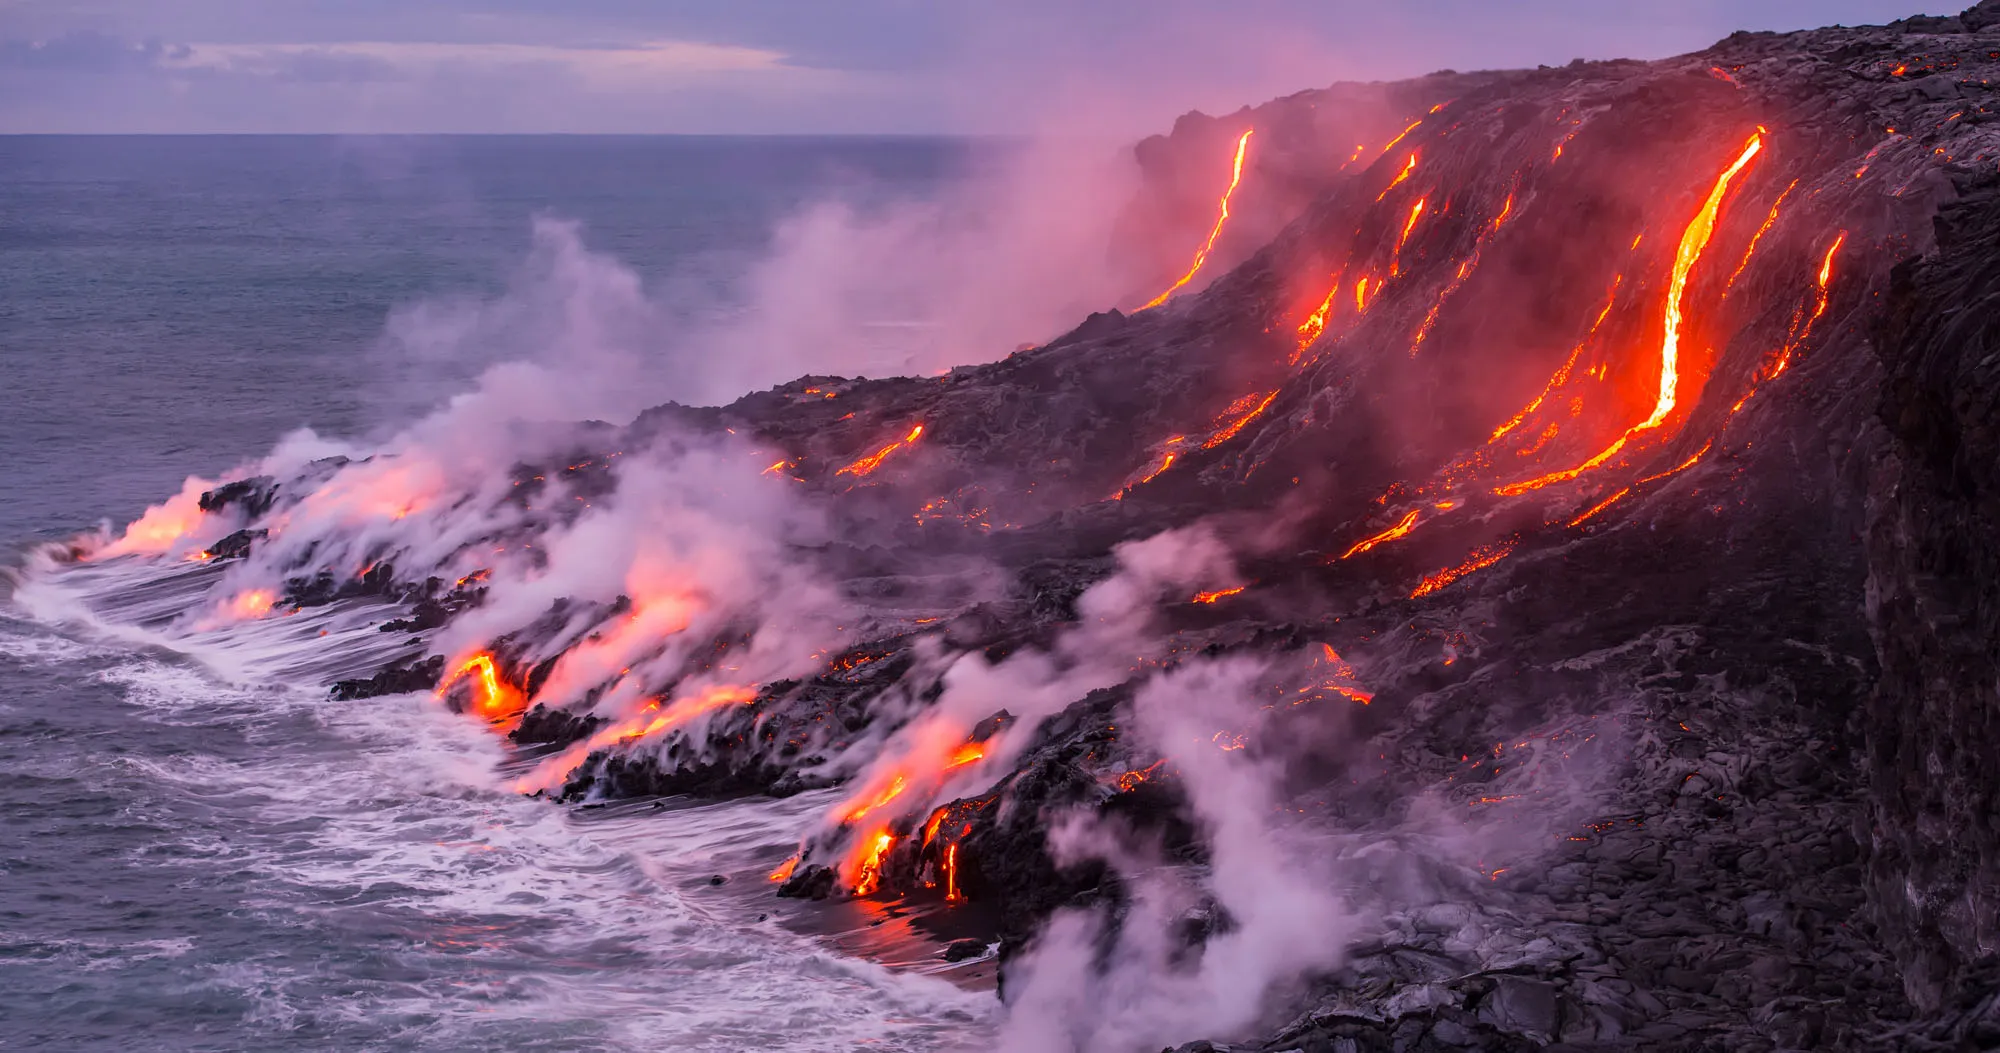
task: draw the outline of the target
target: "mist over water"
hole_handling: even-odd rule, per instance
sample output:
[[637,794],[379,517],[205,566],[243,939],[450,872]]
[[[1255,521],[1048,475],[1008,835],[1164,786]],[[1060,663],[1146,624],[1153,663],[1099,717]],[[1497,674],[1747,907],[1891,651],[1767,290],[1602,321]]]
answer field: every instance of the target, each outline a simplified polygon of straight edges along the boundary
[[332,436],[367,437],[401,426],[467,386],[507,348],[411,346],[407,318],[502,294],[529,261],[536,217],[575,221],[582,240],[636,275],[652,298],[694,318],[741,310],[748,276],[784,220],[812,203],[838,201],[857,209],[929,200],[992,157],[993,145],[941,139],[755,139],[544,137],[9,137],[0,141],[0,181],[8,190],[0,241],[0,448],[19,455],[9,499],[0,503],[0,539],[64,537],[105,517],[129,519],[192,473],[213,474],[267,450],[281,434],[306,425]]
[[[508,786],[502,746],[488,731],[417,696],[335,706],[318,685],[347,671],[296,666],[298,636],[385,637],[319,614],[247,625],[193,655],[71,621],[59,602],[32,621],[8,594],[0,638],[0,1044],[75,1049],[127,1048],[139,1033],[151,1049],[443,1048],[594,1049],[935,1049],[979,1038],[994,1007],[989,997],[837,956],[778,926],[762,875],[831,799],[824,795],[628,815],[555,809]],[[568,140],[6,139],[0,161],[11,202],[0,254],[6,325],[0,329],[0,445],[19,463],[0,516],[8,549],[132,517],[192,472],[216,473],[261,454],[297,426],[364,441],[386,434],[459,392],[510,348],[441,336],[499,303],[588,245],[582,264],[615,268],[649,318],[725,320],[750,297],[784,219],[816,200],[863,218],[876,206],[923,207],[981,164],[979,148],[947,140]],[[651,360],[668,383],[700,365]]]

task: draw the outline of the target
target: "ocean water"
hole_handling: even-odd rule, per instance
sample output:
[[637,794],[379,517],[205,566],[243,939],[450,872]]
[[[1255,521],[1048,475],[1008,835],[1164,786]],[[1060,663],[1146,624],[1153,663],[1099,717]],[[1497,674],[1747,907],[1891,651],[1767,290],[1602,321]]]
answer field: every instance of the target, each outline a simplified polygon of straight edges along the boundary
[[[954,1048],[985,1033],[994,1003],[932,977],[846,957],[786,926],[762,879],[823,798],[581,813],[518,797],[502,784],[503,750],[489,733],[412,695],[334,706],[318,686],[339,670],[286,664],[300,635],[359,631],[314,615],[250,625],[202,651],[94,620],[75,590],[117,596],[121,582],[0,584],[0,1048],[212,1050],[315,1049],[781,1050]],[[182,476],[220,472],[303,424],[330,435],[363,436],[408,420],[469,383],[478,362],[398,363],[381,346],[384,321],[399,304],[498,289],[526,253],[536,216],[579,221],[588,242],[655,284],[693,290],[725,307],[781,218],[828,194],[934,195],[969,164],[966,145],[942,140],[587,138],[17,138],[0,138],[0,447],[12,468],[0,510],[0,542],[17,568],[31,545],[130,517],[178,488]]]

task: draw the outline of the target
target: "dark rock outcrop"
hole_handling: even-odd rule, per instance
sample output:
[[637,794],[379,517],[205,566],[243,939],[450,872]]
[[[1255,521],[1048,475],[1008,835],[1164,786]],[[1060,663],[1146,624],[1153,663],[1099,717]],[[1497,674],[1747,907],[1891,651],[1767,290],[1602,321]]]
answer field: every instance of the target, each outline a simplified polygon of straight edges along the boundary
[[1987,172],[1937,217],[1938,252],[1898,268],[1879,345],[1886,370],[1881,415],[1889,450],[1871,482],[1869,593],[1882,669],[1865,721],[1873,786],[1871,875],[1876,901],[1914,997],[1934,1008],[1964,983],[1975,963],[2000,953],[2000,181]]

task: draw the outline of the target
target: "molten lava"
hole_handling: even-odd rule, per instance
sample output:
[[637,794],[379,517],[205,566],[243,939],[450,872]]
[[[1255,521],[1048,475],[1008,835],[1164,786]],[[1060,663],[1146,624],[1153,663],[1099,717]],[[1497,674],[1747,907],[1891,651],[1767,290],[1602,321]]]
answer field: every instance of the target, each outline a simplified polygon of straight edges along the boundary
[[1616,297],[1623,280],[1621,276],[1615,276],[1611,291],[1604,306],[1583,339],[1572,350],[1568,358],[1553,376],[1541,393],[1514,417],[1496,429],[1489,440],[1489,444],[1498,440],[1520,425],[1540,408],[1550,394],[1567,384],[1572,370],[1583,352],[1611,312],[1616,302]]
[[1296,329],[1298,339],[1290,364],[1296,365],[1303,353],[1324,331],[1334,308],[1340,291],[1343,272],[1336,272],[1331,276],[1328,290],[1320,303]]
[[1736,282],[1749,265],[1755,254],[1763,238],[1779,219],[1782,207],[1785,201],[1800,182],[1796,178],[1779,196],[1772,206],[1764,221],[1751,239],[1739,264],[1726,283],[1724,295],[1725,299],[1733,290]]
[[853,893],[857,896],[869,895],[880,888],[883,861],[896,839],[885,827],[862,841],[858,861],[854,867]]
[[781,865],[768,875],[768,880],[775,882],[783,882],[789,880],[794,873],[800,861],[799,855],[795,855],[784,861]]
[[1410,178],[1414,174],[1419,162],[1419,154],[1413,150],[1404,167],[1381,193],[1375,201],[1379,203],[1388,196],[1388,194]]
[[1502,543],[1477,549],[1469,555],[1466,561],[1454,567],[1444,569],[1425,577],[1409,596],[1414,599],[1436,592],[1477,571],[1489,567],[1505,558],[1513,549],[1516,542],[1508,541]]
[[[1375,696],[1359,685],[1357,673],[1353,666],[1345,661],[1330,644],[1322,644],[1323,656],[1314,661],[1315,666],[1325,668],[1327,675],[1315,688],[1331,691],[1362,705],[1369,705]],[[1310,694],[1315,687],[1302,688],[1300,694]]]
[[1192,597],[1190,602],[1201,604],[1213,604],[1224,598],[1237,595],[1245,591],[1245,587],[1240,586],[1227,589],[1201,592]]
[[1149,780],[1166,763],[1164,759],[1158,761],[1146,768],[1127,771],[1116,777],[1115,783],[1121,792],[1131,792],[1141,784]]
[[701,689],[692,694],[679,697],[664,708],[656,699],[634,715],[597,730],[584,741],[573,745],[515,782],[517,793],[536,793],[560,786],[595,752],[610,746],[643,740],[675,728],[707,713],[732,705],[748,704],[756,699],[756,686],[720,685]]
[[907,787],[908,781],[904,775],[898,773],[887,786],[873,797],[870,801],[851,810],[844,817],[844,821],[850,823],[857,822],[873,811],[882,807],[900,796]]
[[1415,527],[1419,518],[1420,510],[1411,510],[1399,522],[1379,533],[1359,541],[1337,558],[1343,560],[1368,551],[1381,544],[1407,536]]
[[1400,258],[1411,234],[1421,217],[1427,205],[1427,198],[1420,198],[1413,206],[1395,244],[1392,255],[1391,276],[1400,276]]
[[950,771],[976,762],[984,758],[986,754],[986,745],[982,742],[967,742],[956,750],[945,764],[945,770]]
[[1701,210],[1685,229],[1676,254],[1670,285],[1666,296],[1658,393],[1652,413],[1644,420],[1629,429],[1603,451],[1578,466],[1496,488],[1495,493],[1511,496],[1575,478],[1584,472],[1600,466],[1624,449],[1633,438],[1662,424],[1675,409],[1680,381],[1679,354],[1684,315],[1684,302],[1689,276],[1711,239],[1721,207],[1734,180],[1762,150],[1761,134],[1752,134],[1737,160],[1720,175]]
[[947,846],[944,862],[944,874],[946,882],[946,902],[950,904],[956,904],[962,901],[962,897],[958,889],[957,880],[957,858],[958,846],[956,842]]
[[1202,444],[1202,449],[1210,449],[1235,437],[1241,430],[1265,411],[1277,397],[1278,392],[1274,391],[1260,395],[1253,394],[1238,400],[1225,410],[1226,423]]
[[1163,292],[1142,306],[1140,310],[1150,309],[1162,303],[1187,284],[1201,271],[1230,216],[1230,203],[1240,183],[1248,143],[1254,133],[1254,128],[1244,131],[1237,141],[1230,182],[1220,201],[1217,218],[1203,246],[1198,250],[1188,271]]
[[903,438],[889,444],[869,455],[861,458],[838,470],[836,474],[864,477],[874,472],[888,456],[918,441],[924,432],[924,425],[918,424]]

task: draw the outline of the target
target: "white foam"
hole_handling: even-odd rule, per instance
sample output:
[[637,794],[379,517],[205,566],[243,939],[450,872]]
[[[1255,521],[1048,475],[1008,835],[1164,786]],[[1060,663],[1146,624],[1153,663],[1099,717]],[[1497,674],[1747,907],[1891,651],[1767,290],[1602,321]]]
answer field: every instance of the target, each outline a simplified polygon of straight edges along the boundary
[[377,612],[338,606],[196,634],[110,623],[92,608],[120,575],[29,581],[16,594],[18,606],[83,634],[84,641],[41,635],[0,634],[0,652],[54,664],[88,657],[109,664],[88,674],[119,687],[149,722],[228,727],[235,751],[124,757],[165,789],[220,809],[231,826],[227,839],[189,830],[182,845],[238,876],[245,910],[409,933],[412,957],[432,973],[411,982],[329,984],[326,973],[266,962],[222,969],[218,979],[251,1001],[254,1027],[390,1026],[396,1042],[455,1047],[508,1044],[518,1029],[562,1025],[586,1048],[708,1050],[938,1049],[978,1045],[989,1032],[997,1003],[938,980],[843,958],[753,913],[742,896],[690,899],[711,872],[737,872],[788,851],[798,830],[830,805],[825,795],[591,817],[512,793],[497,773],[506,751],[488,727],[448,712],[425,693],[331,703],[319,673],[293,687],[303,651],[347,652],[379,664],[381,641],[407,647],[407,637],[373,631]]

